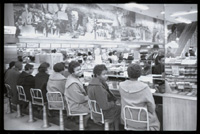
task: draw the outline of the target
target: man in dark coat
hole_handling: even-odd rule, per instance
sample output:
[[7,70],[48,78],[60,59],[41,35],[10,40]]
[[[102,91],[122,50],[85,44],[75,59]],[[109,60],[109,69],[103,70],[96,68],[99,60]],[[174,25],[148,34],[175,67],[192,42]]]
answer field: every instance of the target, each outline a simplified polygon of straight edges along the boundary
[[10,69],[6,72],[5,77],[5,83],[9,85],[10,85],[11,89],[11,91],[12,101],[10,101],[14,104],[18,104],[18,97],[16,85],[17,85],[17,79],[19,78],[20,72],[18,71],[22,70],[22,62],[17,61],[16,63],[15,61],[15,67],[12,69]]
[[[26,96],[27,100],[32,101],[31,95],[30,93],[30,89],[35,87],[35,77],[31,75],[33,71],[33,65],[32,65],[28,63],[25,65],[25,71],[24,71],[20,74],[18,79],[17,81],[17,85],[23,86]],[[29,103],[23,103],[22,101],[22,109],[23,109],[27,108],[28,104]]]

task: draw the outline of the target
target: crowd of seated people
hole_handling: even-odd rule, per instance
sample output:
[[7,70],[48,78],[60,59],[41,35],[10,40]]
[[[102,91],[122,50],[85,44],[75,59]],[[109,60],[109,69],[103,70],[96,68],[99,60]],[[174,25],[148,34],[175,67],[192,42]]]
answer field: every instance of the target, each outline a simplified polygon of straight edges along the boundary
[[[129,80],[124,81],[119,83],[119,89],[121,98],[116,98],[110,90],[107,84],[107,69],[106,65],[102,64],[97,65],[93,68],[93,72],[94,76],[87,87],[85,88],[80,78],[83,74],[80,63],[78,61],[74,61],[63,63],[64,62],[56,63],[53,67],[53,74],[48,74],[49,64],[45,62],[39,65],[38,72],[35,76],[31,75],[33,71],[33,65],[27,63],[23,71],[21,73],[22,67],[22,63],[18,61],[13,65],[15,66],[11,65],[5,75],[5,82],[11,86],[12,92],[12,99],[13,103],[18,104],[19,102],[17,95],[16,85],[20,85],[23,86],[28,99],[31,100],[30,89],[35,88],[41,89],[43,93],[44,100],[47,101],[46,96],[46,92],[59,92],[63,95],[64,101],[68,101],[69,106],[72,113],[89,113],[84,116],[84,126],[87,128],[89,117],[90,119],[90,109],[88,104],[88,100],[95,100],[103,112],[105,119],[109,119],[113,121],[114,130],[119,130],[119,124],[124,123],[124,117],[123,108],[127,105],[137,107],[145,107],[149,114],[149,124],[150,130],[160,130],[160,124],[155,111],[155,103],[152,94],[148,85],[136,80],[141,76],[142,70],[139,64],[129,64],[127,71],[128,73]],[[93,116],[93,121],[97,122],[101,121],[99,116]],[[27,109],[27,104],[21,104],[23,109]],[[69,72],[67,76],[63,75],[65,71]],[[68,106],[66,106],[66,111],[68,114]],[[158,60],[161,62],[163,57]]]

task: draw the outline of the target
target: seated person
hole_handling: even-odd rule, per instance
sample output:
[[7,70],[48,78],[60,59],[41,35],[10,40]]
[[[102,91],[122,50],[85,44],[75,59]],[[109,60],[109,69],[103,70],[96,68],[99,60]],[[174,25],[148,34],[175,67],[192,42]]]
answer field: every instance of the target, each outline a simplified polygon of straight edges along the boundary
[[[88,97],[86,92],[83,86],[83,84],[80,80],[79,77],[81,77],[83,73],[82,72],[81,68],[80,63],[75,61],[72,61],[69,63],[68,70],[70,74],[67,79],[65,86],[65,90],[64,94],[65,96],[65,100],[68,100],[70,109],[73,114],[84,113],[90,113],[88,102]],[[87,122],[90,116],[90,114],[89,114],[84,117],[84,126],[87,127]]]
[[20,103],[19,102],[17,92],[17,88],[16,88],[18,77],[19,79],[20,71],[21,71],[23,66],[22,63],[23,62],[16,61],[13,69],[6,70],[8,71],[5,73],[4,82],[9,85],[10,85],[11,89],[11,94],[10,92],[11,96],[11,103],[16,104]]
[[[19,77],[17,81],[17,85],[23,86],[26,96],[26,99],[30,101],[32,101],[32,96],[31,98],[30,90],[31,88],[35,88],[35,77],[31,75],[34,69],[33,70],[33,65],[32,65],[28,63],[25,65],[25,71],[21,71],[23,72],[19,75]],[[22,108],[24,111],[26,107],[27,109],[28,103],[26,103],[22,102]]]
[[[90,82],[87,89],[88,89],[88,97],[92,100],[96,100],[96,101],[99,106],[103,111],[104,117],[106,119],[110,119],[114,121],[114,124],[115,130],[119,130],[120,114],[120,106],[116,105],[117,101],[116,97],[110,92],[107,84],[106,83],[107,78],[106,73],[107,73],[107,69],[105,65],[101,64],[102,65],[96,65],[93,70],[94,76],[95,76]],[[101,117],[98,115],[93,114],[94,118],[95,121],[97,122],[101,121]]]
[[[136,64],[130,64],[127,70],[128,74],[129,80],[124,81],[119,84],[119,89],[121,97],[121,117],[123,122],[124,120],[124,112],[123,110],[126,105],[134,107],[142,107],[147,108],[148,113],[149,117],[149,124],[150,130],[160,130],[160,123],[158,119],[156,114],[155,109],[156,108],[153,96],[148,85],[142,82],[138,81],[138,77],[140,77],[141,73],[141,69],[140,65]],[[136,129],[143,129],[143,127],[141,126],[134,127],[132,124],[128,124],[131,126]],[[141,120],[146,118],[143,116],[141,116]]]
[[47,89],[46,90],[47,83],[49,78],[48,69],[50,66],[50,64],[46,62],[44,62],[41,64],[40,65],[38,69],[38,72],[35,76],[35,88],[37,89],[41,89],[43,95],[44,101],[45,102],[47,101],[46,97]]
[[57,63],[53,66],[53,70],[54,70],[52,74],[49,77],[47,84],[47,91],[50,92],[61,92],[62,94],[63,95],[64,95],[65,85],[67,78],[66,78],[62,75],[64,71],[64,69],[65,67],[63,63]]

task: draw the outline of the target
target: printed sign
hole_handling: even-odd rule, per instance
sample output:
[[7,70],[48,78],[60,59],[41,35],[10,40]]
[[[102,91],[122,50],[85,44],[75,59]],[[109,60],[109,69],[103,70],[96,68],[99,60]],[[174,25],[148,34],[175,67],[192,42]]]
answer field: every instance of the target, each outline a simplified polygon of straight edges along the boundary
[[179,66],[172,66],[172,73],[173,75],[178,76],[179,74]]

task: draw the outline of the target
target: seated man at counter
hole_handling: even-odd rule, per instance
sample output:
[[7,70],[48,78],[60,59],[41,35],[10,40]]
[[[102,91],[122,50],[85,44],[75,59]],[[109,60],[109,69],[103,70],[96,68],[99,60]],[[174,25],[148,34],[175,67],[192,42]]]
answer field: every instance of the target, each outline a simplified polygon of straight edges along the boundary
[[[136,64],[130,64],[127,70],[128,74],[129,80],[124,81],[119,84],[119,89],[121,97],[121,117],[123,122],[124,120],[124,112],[123,110],[126,105],[136,107],[143,107],[147,108],[148,113],[149,117],[149,129],[153,131],[156,130],[160,130],[160,123],[157,117],[155,110],[155,104],[153,96],[148,85],[142,82],[138,81],[138,77],[140,77],[142,71],[140,65]],[[138,126],[137,128],[130,124],[129,125],[136,129],[143,129],[143,127]],[[141,120],[146,118],[143,116],[141,116]]]
[[[26,99],[30,101],[32,101],[32,98],[30,93],[30,89],[35,87],[35,77],[31,75],[33,71],[34,70],[33,65],[32,65],[28,63],[25,65],[25,71],[21,71],[23,72],[19,75],[19,77],[17,81],[17,85],[23,86],[26,96]],[[24,110],[29,107],[27,107],[28,105],[28,103],[22,102],[22,110]]]
[[5,83],[9,85],[10,85],[11,89],[11,99],[12,97],[11,102],[14,104],[18,104],[19,100],[18,101],[17,88],[16,88],[18,77],[19,79],[20,71],[21,71],[23,66],[22,63],[23,62],[16,61],[13,69],[9,69],[6,73],[4,79],[5,77]]
[[[95,76],[90,82],[87,88],[88,90],[88,97],[92,100],[96,100],[96,101],[99,106],[103,111],[104,117],[105,119],[109,119],[113,120],[115,130],[119,130],[120,116],[120,106],[116,105],[117,101],[118,102],[116,97],[109,91],[108,86],[106,83],[107,78],[106,73],[107,73],[107,69],[105,65],[101,64],[102,65],[96,65],[93,70],[94,76]],[[93,114],[94,118],[95,121],[97,122],[101,121],[101,116]]]

